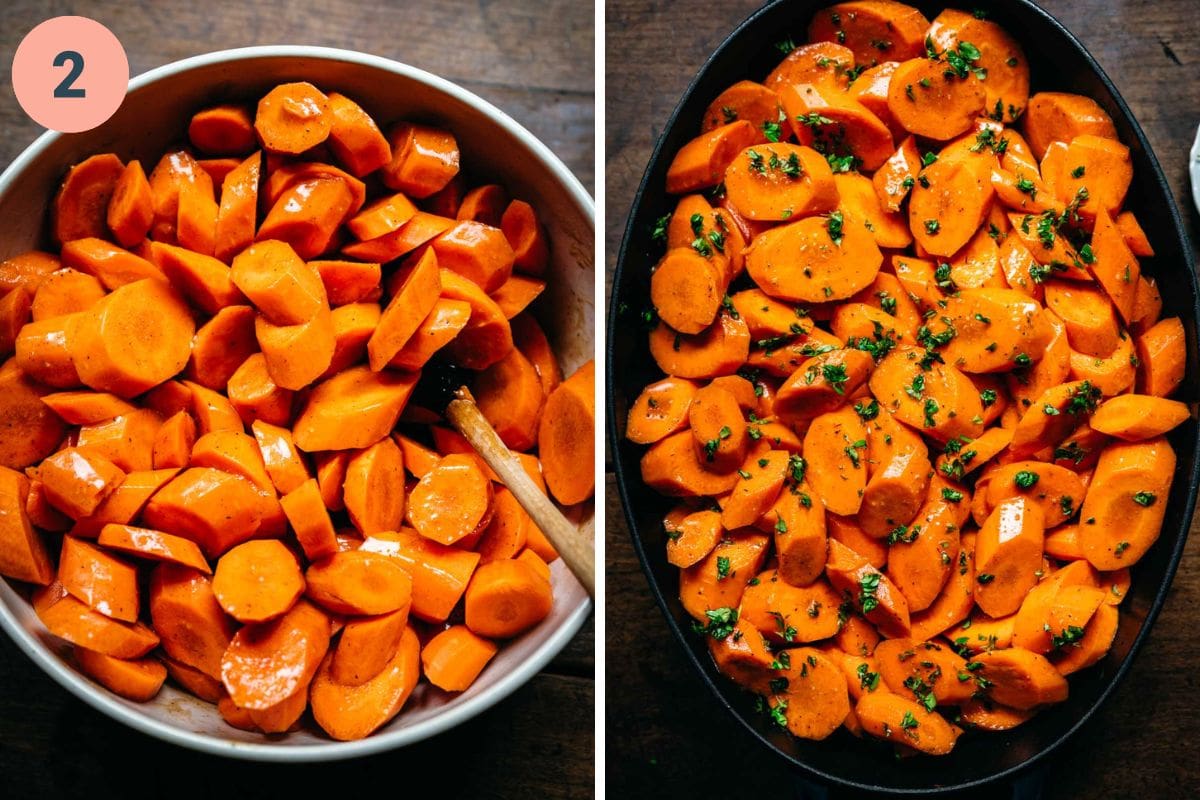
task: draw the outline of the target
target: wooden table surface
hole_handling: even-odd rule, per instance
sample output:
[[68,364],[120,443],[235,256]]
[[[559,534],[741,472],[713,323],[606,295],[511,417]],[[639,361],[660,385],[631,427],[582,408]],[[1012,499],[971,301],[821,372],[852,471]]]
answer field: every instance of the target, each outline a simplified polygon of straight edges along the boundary
[[[149,738],[113,722],[64,692],[0,635],[0,798],[108,798],[307,797],[305,789],[356,790],[362,787],[386,787],[390,795],[417,783],[438,786],[437,796],[449,798],[585,798],[594,795],[594,634],[591,620],[563,653],[525,687],[470,723],[410,748],[349,763],[281,767],[234,762],[195,754]],[[41,130],[16,105],[8,73],[16,46],[27,31],[46,18],[67,14],[87,15],[107,25],[125,45],[132,75],[187,56],[220,49],[260,44],[315,44],[358,50],[406,62],[453,80],[500,107],[546,143],[592,191],[594,175],[594,28],[592,7],[569,0],[546,0],[496,3],[479,0],[442,0],[430,3],[384,3],[361,0],[316,0],[283,4],[220,0],[128,0],[118,3],[95,0],[6,0],[0,3],[0,164],[7,165]]]
[[[651,596],[631,545],[610,473],[607,511],[606,782],[613,797],[788,797],[790,790],[786,769],[752,744],[739,725],[718,706],[670,637],[664,619]],[[1200,778],[1200,636],[1200,537],[1195,520],[1182,567],[1157,625],[1132,670],[1105,709],[1055,757],[1046,788],[1045,798],[1191,797]],[[606,25],[606,234],[609,283],[630,205],[653,145],[686,86],[709,52],[761,2],[753,0],[651,2],[647,0],[609,0]],[[1186,172],[1188,151],[1200,120],[1200,20],[1194,0],[1092,0],[1044,0],[1041,4],[1072,30],[1098,59],[1140,121],[1176,195],[1195,242],[1197,223]]]

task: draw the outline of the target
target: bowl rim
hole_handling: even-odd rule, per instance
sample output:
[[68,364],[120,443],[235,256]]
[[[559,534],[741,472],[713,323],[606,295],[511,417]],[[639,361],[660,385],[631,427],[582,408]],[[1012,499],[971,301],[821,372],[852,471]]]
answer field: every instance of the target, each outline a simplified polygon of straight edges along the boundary
[[[18,621],[6,604],[0,602],[0,626],[26,655],[63,688],[98,711],[142,733],[193,750],[224,757],[269,762],[334,761],[369,755],[413,744],[453,728],[501,702],[538,673],[579,632],[592,608],[592,601],[586,598],[519,667],[501,676],[490,688],[438,715],[411,726],[377,733],[357,741],[323,741],[317,744],[291,744],[235,741],[193,731],[140,714],[115,696],[95,685],[56,656]],[[302,45],[263,45],[214,51],[170,62],[132,77],[127,90],[133,91],[189,70],[221,63],[279,57],[304,57],[347,62],[372,68],[420,82],[484,114],[527,147],[547,167],[595,229],[595,203],[576,176],[543,142],[495,105],[447,79],[396,60],[340,48]],[[66,134],[47,130],[26,147],[0,175],[1,194],[54,142]]]
[[[788,766],[803,785],[810,780],[820,781],[820,789],[848,789],[891,796],[926,797],[944,795],[1027,778],[1038,784],[1037,771],[1046,769],[1048,758],[1073,736],[1108,702],[1131,668],[1162,609],[1183,556],[1200,489],[1200,458],[1196,459],[1190,474],[1180,473],[1187,481],[1187,486],[1173,486],[1171,491],[1184,493],[1180,535],[1170,550],[1164,574],[1145,617],[1128,651],[1091,706],[1060,735],[1024,762],[959,783],[915,788],[899,788],[871,784],[870,779],[852,780],[827,772],[820,765],[783,752],[725,698],[712,673],[711,661],[703,663],[669,606],[663,585],[654,578],[630,499],[629,487],[641,479],[634,465],[632,473],[621,454],[625,444],[619,426],[613,364],[618,355],[614,346],[619,318],[616,298],[623,281],[635,234],[635,214],[648,192],[661,191],[648,185],[655,166],[664,156],[663,149],[685,106],[720,55],[749,28],[781,5],[811,6],[814,12],[823,5],[819,0],[769,0],[736,23],[706,57],[690,79],[652,144],[643,173],[631,201],[613,271],[605,339],[605,388],[606,426],[623,518],[648,587],[678,646],[716,702],[755,740]],[[1185,309],[1200,328],[1200,280],[1195,271],[1196,257],[1183,224],[1178,201],[1138,120],[1105,70],[1075,34],[1034,0],[1008,0],[1033,15],[1067,41],[1113,99],[1117,111],[1129,121],[1133,135],[1150,165],[1146,178],[1165,196],[1170,229],[1179,242],[1193,297]],[[1192,447],[1200,446],[1199,426]]]

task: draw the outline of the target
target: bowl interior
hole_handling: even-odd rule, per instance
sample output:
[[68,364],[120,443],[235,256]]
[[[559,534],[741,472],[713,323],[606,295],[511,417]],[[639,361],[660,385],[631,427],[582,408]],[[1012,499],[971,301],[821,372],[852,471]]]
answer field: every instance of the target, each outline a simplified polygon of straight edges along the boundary
[[[594,224],[591,200],[575,179],[548,149],[504,114],[463,89],[421,71],[379,58],[320,48],[269,47],[217,53],[169,65],[135,79],[123,106],[101,127],[84,133],[43,137],[17,159],[0,179],[0,258],[47,245],[45,227],[48,206],[67,167],[90,154],[112,150],[124,160],[139,158],[148,171],[168,146],[183,142],[190,114],[209,103],[255,100],[277,83],[306,79],[326,91],[337,90],[359,102],[383,126],[403,118],[443,125],[457,134],[464,167],[476,180],[495,180],[535,207],[547,228],[552,250],[552,276],[535,309],[567,375],[594,355]],[[581,627],[591,606],[587,594],[559,560],[552,565],[555,604],[551,615],[535,628],[503,647],[469,690],[453,697],[422,683],[397,718],[366,741],[337,744],[310,727],[283,737],[266,737],[228,727],[212,707],[168,684],[153,702],[141,705],[118,698],[76,672],[68,660],[69,647],[48,635],[25,600],[7,581],[0,581],[0,622],[24,650],[57,681],[97,708],[150,734],[211,752],[247,758],[289,760],[350,757],[414,742],[466,720],[504,697],[541,669]]]
[[[664,192],[666,170],[674,153],[699,131],[701,117],[708,103],[736,79],[761,80],[783,57],[773,44],[789,36],[801,42],[813,12],[829,3],[791,0],[773,3],[751,16],[711,57],[684,96],[658,144],[637,195],[625,235],[614,284],[609,332],[610,422],[618,477],[632,534],[646,574],[673,631],[719,699],[766,745],[807,773],[837,783],[870,789],[909,793],[933,792],[997,778],[1046,753],[1083,722],[1114,687],[1158,610],[1181,554],[1195,500],[1197,423],[1193,418],[1171,433],[1179,462],[1160,539],[1133,570],[1132,590],[1121,607],[1121,620],[1114,647],[1099,665],[1072,676],[1070,700],[1041,712],[1030,722],[1007,733],[966,735],[948,757],[904,759],[900,764],[886,744],[858,741],[842,730],[822,743],[792,739],[754,711],[754,698],[718,674],[701,640],[688,632],[691,621],[678,600],[678,570],[667,563],[661,519],[672,503],[641,484],[638,463],[644,448],[624,441],[623,430],[628,408],[643,386],[661,375],[648,352],[644,331],[638,324],[638,312],[648,307],[650,269],[662,252],[649,236],[655,219],[673,210],[674,198]],[[1082,46],[1048,15],[1028,1],[974,3],[1021,41],[1032,67],[1033,89],[1075,92],[1094,97],[1113,117],[1122,141],[1131,148],[1135,175],[1126,203],[1145,228],[1158,256],[1142,261],[1143,270],[1157,279],[1164,299],[1164,316],[1181,316],[1188,335],[1187,375],[1177,397],[1192,404],[1197,400],[1196,287],[1192,257],[1169,190],[1146,141],[1121,98]],[[930,19],[948,4],[915,2]]]

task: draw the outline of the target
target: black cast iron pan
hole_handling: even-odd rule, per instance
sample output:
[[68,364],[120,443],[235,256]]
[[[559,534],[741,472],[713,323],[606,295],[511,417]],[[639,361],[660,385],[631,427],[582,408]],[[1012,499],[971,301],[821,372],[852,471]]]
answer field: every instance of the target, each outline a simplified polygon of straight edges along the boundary
[[[678,570],[666,562],[662,519],[671,502],[642,485],[638,464],[644,448],[628,443],[623,435],[628,407],[644,385],[661,376],[648,351],[645,330],[638,325],[638,310],[648,307],[650,269],[662,252],[649,236],[655,219],[671,211],[675,200],[665,193],[665,175],[673,154],[699,131],[703,110],[720,91],[739,79],[761,80],[782,57],[773,44],[789,35],[801,42],[812,12],[830,3],[810,0],[777,0],[751,15],[712,54],[681,99],[655,148],[635,200],[619,256],[610,304],[607,346],[609,427],[620,493],[633,541],[652,591],[665,614],[670,630],[716,697],[765,748],[794,766],[800,777],[827,787],[905,795],[930,795],[973,788],[1005,778],[1018,787],[1030,781],[1017,779],[1088,721],[1125,674],[1158,613],[1180,560],[1196,499],[1200,462],[1197,458],[1198,428],[1194,418],[1170,434],[1179,461],[1160,539],[1133,569],[1132,591],[1122,606],[1120,626],[1112,650],[1099,665],[1072,676],[1069,700],[1042,712],[1028,723],[1004,734],[966,734],[949,757],[896,759],[887,744],[856,740],[842,730],[821,743],[794,739],[754,711],[754,698],[718,674],[701,640],[689,631],[690,620],[678,600]],[[1096,99],[1112,115],[1122,141],[1131,147],[1135,178],[1126,202],[1144,227],[1158,255],[1143,262],[1143,269],[1157,279],[1164,301],[1164,314],[1181,317],[1189,339],[1186,375],[1179,399],[1195,404],[1199,371],[1195,344],[1200,310],[1193,259],[1170,189],[1144,135],[1119,93],[1089,53],[1058,21],[1028,0],[972,0],[966,7],[981,8],[1020,40],[1031,63],[1033,89],[1082,93]],[[931,20],[946,4],[917,3]]]

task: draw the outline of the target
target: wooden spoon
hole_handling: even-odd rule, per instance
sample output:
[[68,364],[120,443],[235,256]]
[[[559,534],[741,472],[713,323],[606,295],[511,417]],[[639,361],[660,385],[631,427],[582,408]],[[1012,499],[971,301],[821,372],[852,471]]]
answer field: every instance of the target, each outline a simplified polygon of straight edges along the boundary
[[507,448],[477,406],[469,390],[464,386],[455,391],[455,398],[446,405],[446,417],[498,476],[553,545],[564,562],[587,591],[590,597],[595,598],[595,559],[593,525],[577,526],[567,519],[557,507],[537,486],[525,471],[520,460]]

